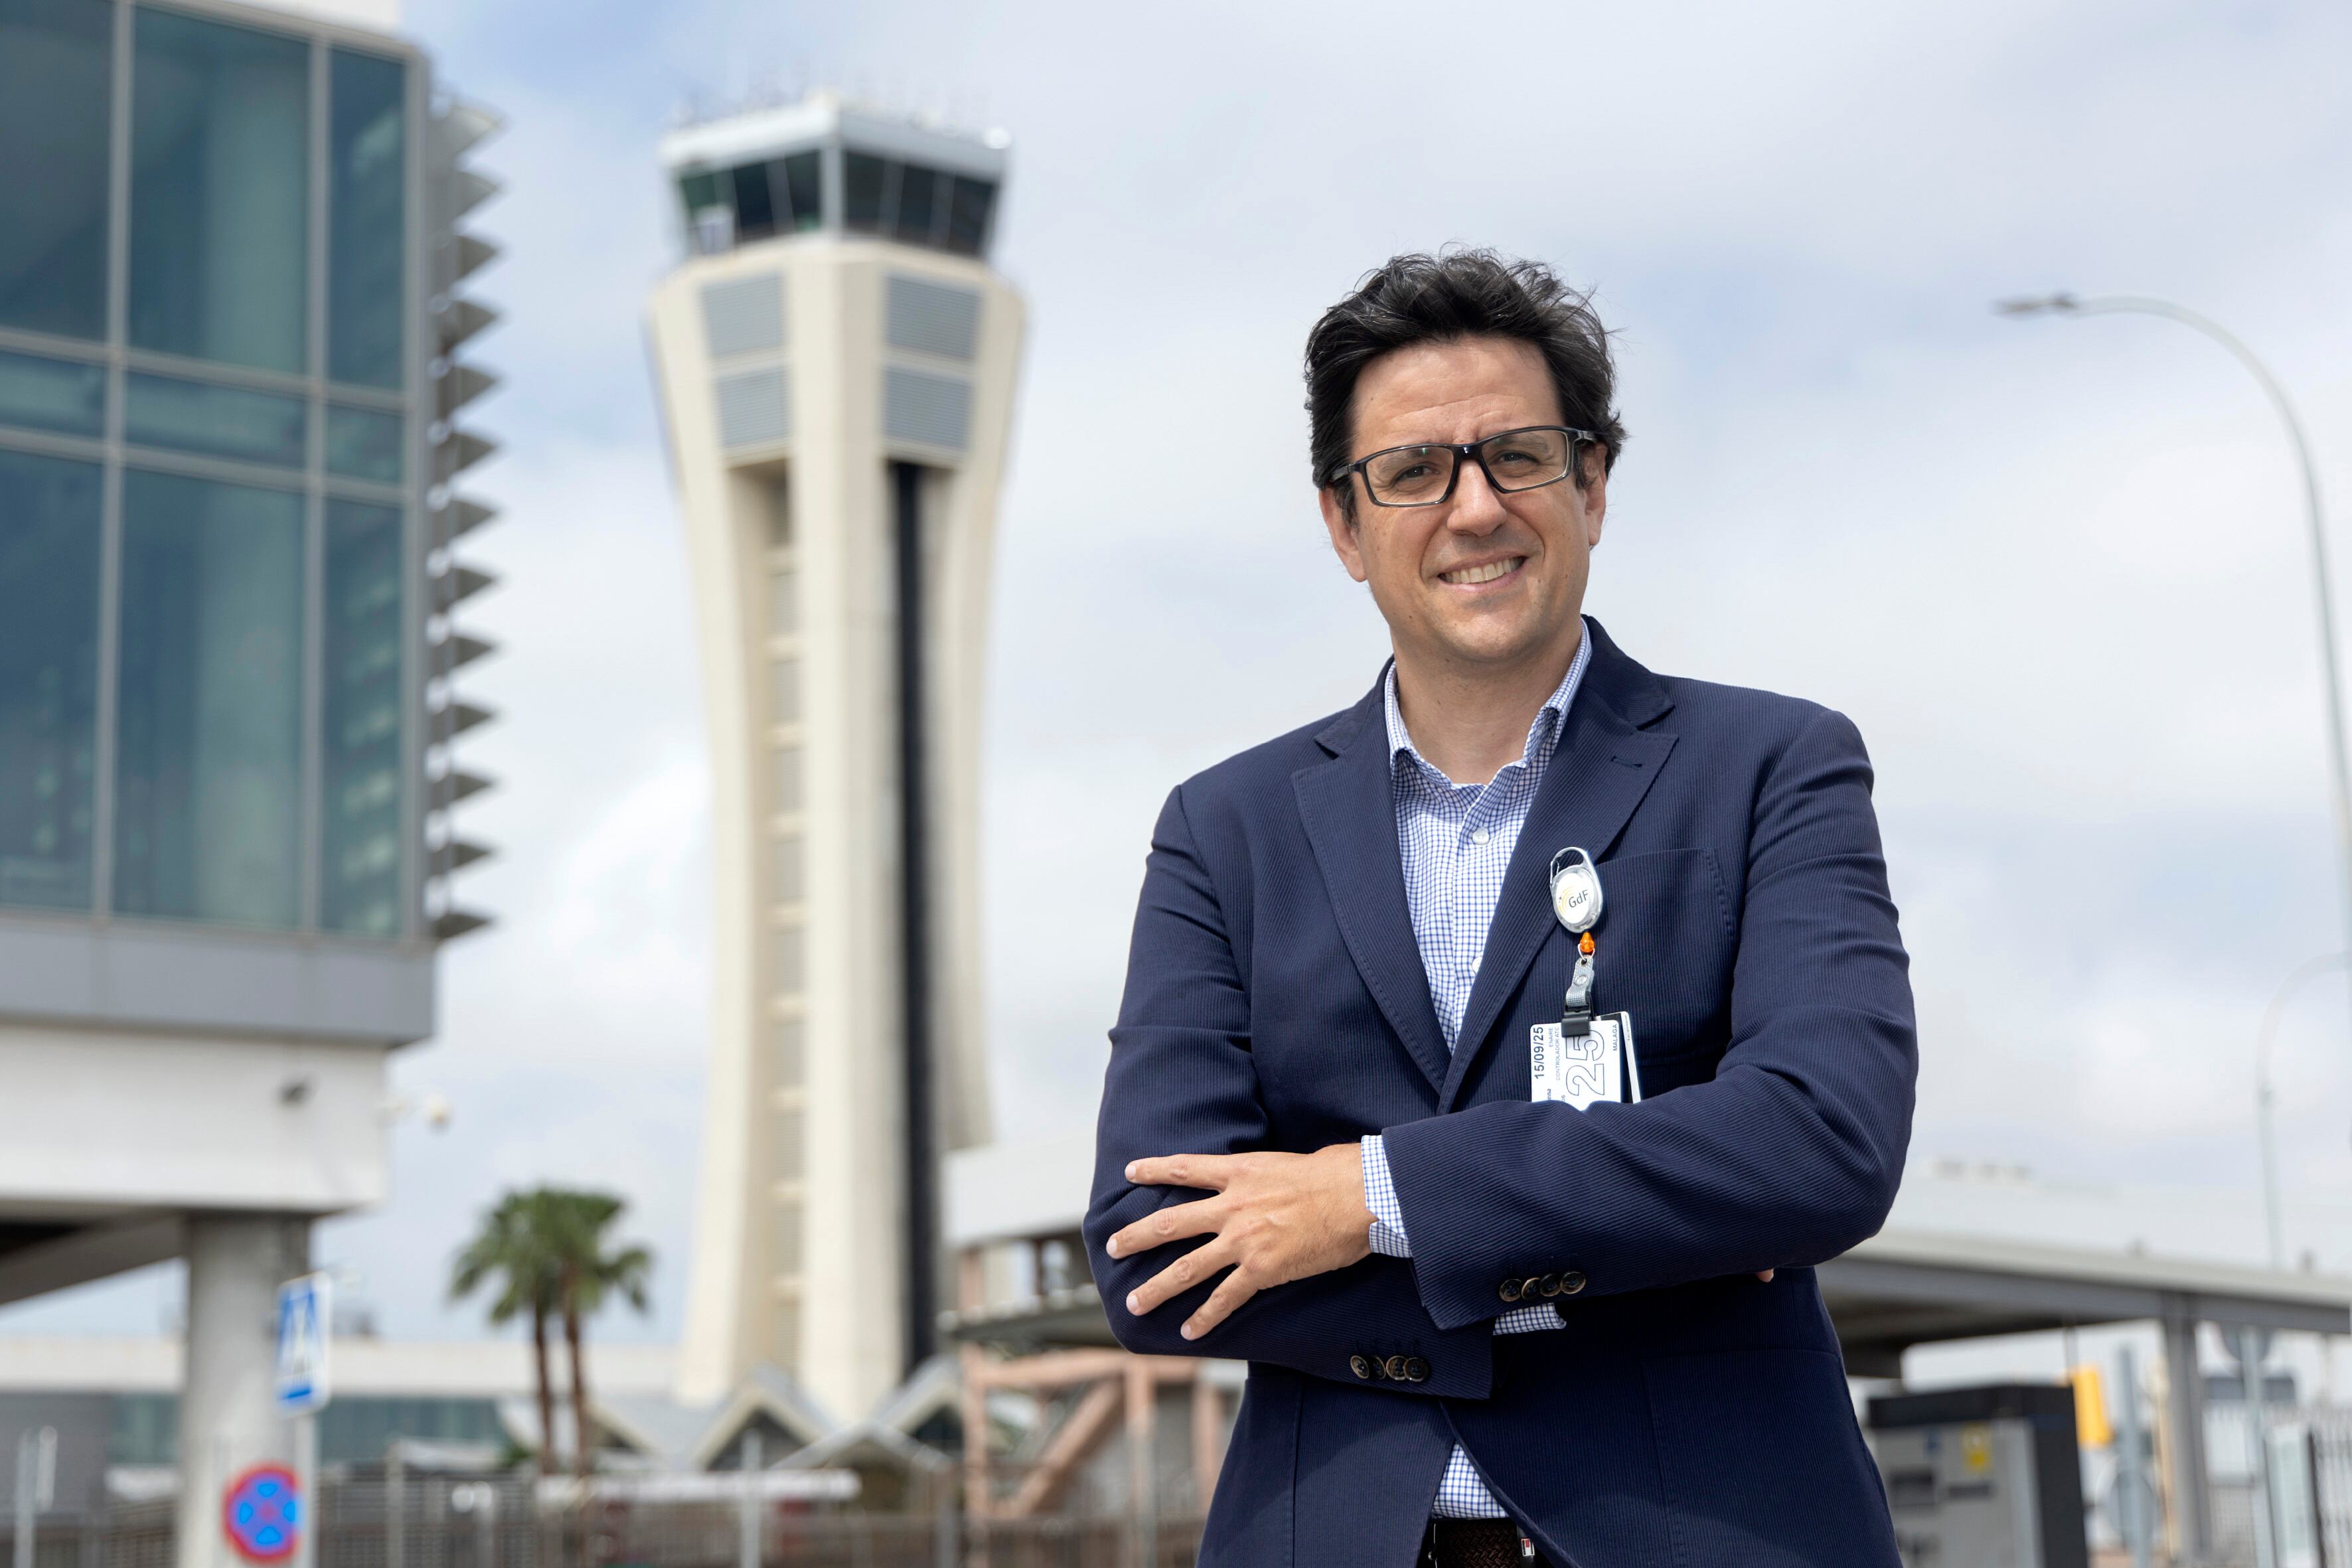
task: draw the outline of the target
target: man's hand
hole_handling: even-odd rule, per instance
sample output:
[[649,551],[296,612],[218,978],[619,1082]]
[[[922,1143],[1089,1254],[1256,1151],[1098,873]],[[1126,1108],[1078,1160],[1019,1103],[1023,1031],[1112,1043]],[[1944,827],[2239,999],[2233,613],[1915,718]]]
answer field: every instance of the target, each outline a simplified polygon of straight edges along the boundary
[[1255,1152],[1234,1155],[1178,1155],[1132,1161],[1124,1173],[1130,1183],[1206,1189],[1215,1196],[1163,1208],[1109,1237],[1105,1248],[1113,1258],[1128,1257],[1189,1237],[1212,1237],[1128,1295],[1127,1310],[1139,1317],[1227,1267],[1233,1270],[1179,1331],[1187,1341],[1202,1337],[1261,1289],[1346,1267],[1368,1256],[1371,1215],[1364,1203],[1360,1145],[1352,1141],[1308,1153]]

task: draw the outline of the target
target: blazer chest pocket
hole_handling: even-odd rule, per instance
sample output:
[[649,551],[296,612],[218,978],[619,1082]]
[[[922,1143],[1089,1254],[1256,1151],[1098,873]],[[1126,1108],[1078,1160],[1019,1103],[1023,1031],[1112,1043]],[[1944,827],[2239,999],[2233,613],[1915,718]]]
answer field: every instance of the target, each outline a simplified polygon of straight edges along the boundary
[[1605,910],[1596,933],[1596,1004],[1604,1010],[1631,1012],[1639,1058],[1645,1065],[1700,1051],[1719,1052],[1727,1037],[1736,939],[1727,891],[1713,850],[1696,847],[1638,854],[1600,863]]

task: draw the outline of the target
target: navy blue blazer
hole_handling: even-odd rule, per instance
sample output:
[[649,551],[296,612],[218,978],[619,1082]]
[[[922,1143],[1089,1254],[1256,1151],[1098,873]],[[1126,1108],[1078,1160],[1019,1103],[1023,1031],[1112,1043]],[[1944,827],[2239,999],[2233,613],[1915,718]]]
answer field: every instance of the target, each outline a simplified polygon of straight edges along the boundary
[[[1878,1477],[1861,1438],[1812,1268],[1877,1231],[1896,1192],[1909,1132],[1916,1059],[1912,1000],[1858,732],[1840,713],[1781,696],[1653,675],[1592,626],[1594,654],[1515,851],[1454,1053],[1444,1048],[1407,911],[1380,688],[1348,710],[1215,765],[1173,791],[1154,830],[1100,1113],[1097,1163],[1085,1239],[1112,1331],[1133,1352],[1247,1359],[1250,1378],[1210,1514],[1202,1563],[1409,1566],[1454,1444],[1553,1563],[1595,1568],[1638,1564],[1895,1565],[1896,1554]],[[1192,1241],[1112,1261],[1102,1244],[1119,1226],[1198,1193],[1130,1185],[1124,1164],[1148,1154],[1314,1149],[1382,1131],[1414,1257],[1380,1258],[1262,1292],[1196,1343],[1177,1334],[1207,1283],[1139,1320],[1122,1300]],[[1572,947],[1549,907],[1547,863],[1565,845],[1591,850],[1603,878],[1597,1005],[1632,1013],[1646,1099],[1637,1105],[1530,1103],[1529,1028],[1559,1016]],[[1549,1273],[1582,1276],[1582,1289],[1557,1299],[1562,1331],[1494,1337],[1511,1281]],[[1354,1357],[1424,1363],[1423,1381],[1363,1380]]]

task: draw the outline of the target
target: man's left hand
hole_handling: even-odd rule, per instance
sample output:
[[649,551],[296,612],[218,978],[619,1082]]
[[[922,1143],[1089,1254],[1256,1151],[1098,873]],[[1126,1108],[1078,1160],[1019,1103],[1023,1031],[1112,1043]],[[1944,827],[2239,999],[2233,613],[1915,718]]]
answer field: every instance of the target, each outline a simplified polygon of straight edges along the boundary
[[1197,1340],[1263,1289],[1346,1267],[1368,1256],[1372,1215],[1364,1203],[1360,1145],[1351,1141],[1306,1154],[1265,1152],[1229,1155],[1177,1155],[1132,1161],[1124,1173],[1131,1184],[1207,1189],[1213,1197],[1166,1207],[1121,1229],[1108,1239],[1106,1249],[1113,1258],[1128,1257],[1189,1237],[1211,1237],[1129,1294],[1125,1306],[1139,1317],[1224,1268],[1233,1270],[1180,1329],[1184,1339]]

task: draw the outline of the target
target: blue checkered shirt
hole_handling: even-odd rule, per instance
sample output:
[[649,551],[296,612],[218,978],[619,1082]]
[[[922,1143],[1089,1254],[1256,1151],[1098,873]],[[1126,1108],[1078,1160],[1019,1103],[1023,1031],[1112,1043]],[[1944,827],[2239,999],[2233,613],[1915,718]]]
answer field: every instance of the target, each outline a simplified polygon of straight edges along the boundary
[[[1384,684],[1384,707],[1392,768],[1392,790],[1409,912],[1447,1049],[1454,1048],[1509,863],[1589,658],[1592,635],[1588,625],[1567,674],[1530,725],[1521,759],[1505,766],[1485,785],[1458,785],[1416,752],[1401,715],[1393,665]],[[1375,1216],[1369,1238],[1373,1250],[1394,1258],[1412,1255],[1380,1133],[1360,1140],[1367,1205]],[[1455,1447],[1442,1478],[1432,1511],[1442,1518],[1505,1518],[1463,1447]],[[1513,1310],[1496,1319],[1494,1333],[1515,1333],[1560,1328],[1558,1314],[1548,1305]]]

